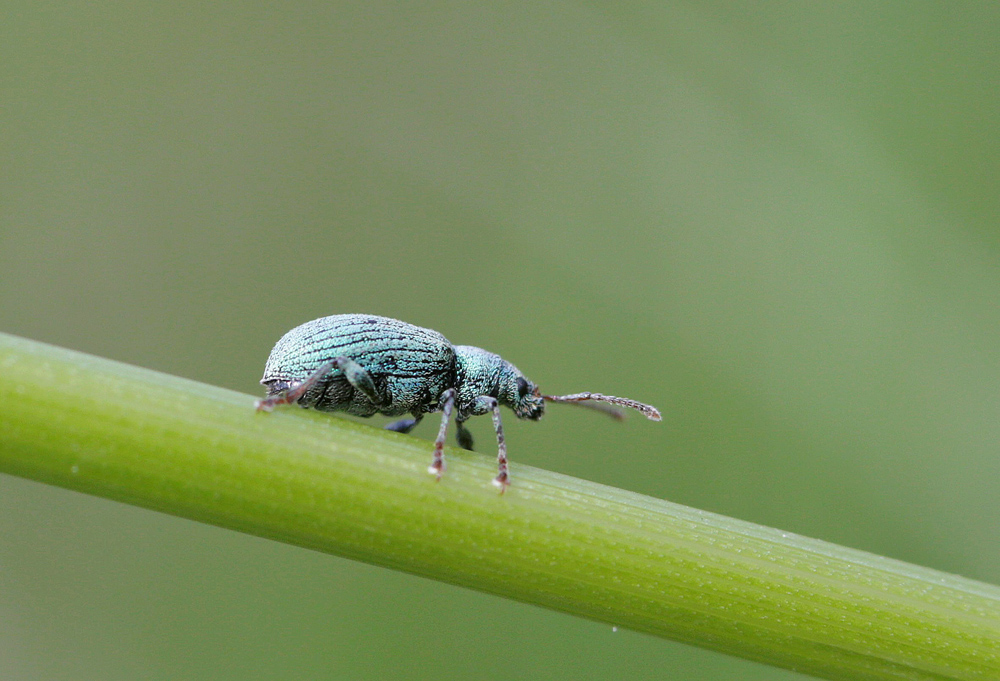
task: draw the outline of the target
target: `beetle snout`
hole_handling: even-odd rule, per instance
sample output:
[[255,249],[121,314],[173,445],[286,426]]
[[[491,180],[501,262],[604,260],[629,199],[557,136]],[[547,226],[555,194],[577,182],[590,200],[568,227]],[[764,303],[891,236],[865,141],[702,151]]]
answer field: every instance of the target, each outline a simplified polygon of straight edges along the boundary
[[532,394],[524,397],[517,406],[514,411],[518,418],[532,420],[539,420],[544,413],[545,406],[542,397]]

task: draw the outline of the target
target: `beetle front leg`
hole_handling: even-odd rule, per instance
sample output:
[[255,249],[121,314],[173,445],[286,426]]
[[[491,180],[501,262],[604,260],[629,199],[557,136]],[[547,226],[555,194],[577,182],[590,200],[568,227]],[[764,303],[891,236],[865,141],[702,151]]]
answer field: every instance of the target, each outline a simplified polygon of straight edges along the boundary
[[509,479],[508,464],[505,439],[502,426],[499,404],[496,398],[489,396],[481,396],[475,399],[469,411],[473,414],[480,415],[489,412],[491,413],[498,444],[498,474],[493,483],[500,488],[501,495],[510,483]]
[[256,400],[256,411],[271,411],[276,405],[296,403],[300,399],[320,380],[333,370],[335,361],[331,360],[322,365],[303,381],[295,385],[282,393],[262,399]]
[[434,456],[433,462],[428,471],[436,476],[439,481],[445,468],[445,464],[443,450],[446,438],[448,425],[452,415],[456,395],[457,391],[453,388],[449,388],[443,392],[439,399],[442,409],[442,419],[438,435],[435,441]]

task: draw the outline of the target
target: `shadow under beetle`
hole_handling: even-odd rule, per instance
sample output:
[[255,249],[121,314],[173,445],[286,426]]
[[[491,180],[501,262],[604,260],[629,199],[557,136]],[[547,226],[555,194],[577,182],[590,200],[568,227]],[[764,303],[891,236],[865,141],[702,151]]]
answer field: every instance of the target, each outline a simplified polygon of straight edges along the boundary
[[545,401],[569,403],[597,402],[584,404],[621,419],[625,414],[607,404],[636,409],[652,420],[662,420],[656,408],[630,399],[593,393],[556,396],[545,395],[513,365],[495,354],[473,346],[454,346],[440,333],[393,319],[365,314],[343,314],[316,319],[292,329],[280,339],[270,353],[261,382],[267,389],[269,397],[256,401],[257,410],[270,411],[275,405],[297,403],[300,407],[329,412],[341,411],[367,418],[377,413],[389,416],[412,415],[385,426],[390,430],[407,433],[428,413],[442,411],[442,419],[429,472],[440,478],[445,468],[443,451],[449,420],[456,409],[457,439],[460,446],[471,451],[474,439],[463,423],[471,417],[491,413],[498,443],[498,474],[493,483],[503,491],[510,482],[499,405],[506,405],[521,419],[538,420],[544,413]]

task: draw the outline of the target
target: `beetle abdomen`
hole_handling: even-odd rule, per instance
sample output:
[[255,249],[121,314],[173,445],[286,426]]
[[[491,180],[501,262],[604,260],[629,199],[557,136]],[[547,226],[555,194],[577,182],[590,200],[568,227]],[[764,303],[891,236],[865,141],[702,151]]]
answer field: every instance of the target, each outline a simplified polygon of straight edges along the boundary
[[342,356],[354,360],[371,375],[381,401],[376,403],[348,383],[341,371],[336,370],[302,398],[301,403],[323,411],[346,411],[363,417],[374,414],[399,415],[435,402],[440,394],[455,381],[455,352],[450,342],[438,332],[389,318],[357,314],[345,314],[316,319],[293,329],[284,335],[274,347],[266,364],[262,383],[271,388],[281,388],[305,380],[326,362]]

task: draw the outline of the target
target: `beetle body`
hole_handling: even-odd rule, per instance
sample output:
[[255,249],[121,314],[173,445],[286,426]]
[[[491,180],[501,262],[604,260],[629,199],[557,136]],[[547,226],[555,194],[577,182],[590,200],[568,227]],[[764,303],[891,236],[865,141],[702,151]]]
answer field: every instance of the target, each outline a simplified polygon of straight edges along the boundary
[[268,359],[261,382],[272,396],[303,382],[325,363],[339,356],[349,357],[367,370],[376,388],[378,400],[374,401],[350,384],[342,371],[335,371],[315,384],[298,402],[302,406],[328,412],[341,411],[367,418],[377,413],[395,417],[407,413],[427,413],[445,390],[455,384],[455,348],[440,333],[388,318],[367,315],[345,314],[313,320],[291,330],[278,341]]
[[343,314],[317,319],[292,329],[279,340],[268,358],[261,383],[268,389],[268,397],[257,402],[257,409],[269,411],[276,405],[290,403],[327,412],[341,411],[366,418],[377,413],[389,416],[412,415],[386,427],[399,432],[409,432],[427,413],[441,411],[443,415],[430,471],[439,477],[444,470],[443,446],[449,421],[454,410],[459,444],[466,449],[472,449],[473,438],[463,424],[469,417],[491,413],[498,441],[498,475],[495,482],[503,490],[509,483],[505,444],[498,406],[507,406],[521,419],[538,420],[544,414],[545,400],[560,402],[600,401],[640,409],[651,419],[660,420],[655,408],[628,399],[589,393],[556,397],[543,395],[514,365],[495,354],[474,346],[454,346],[440,333],[394,319],[364,314]]

